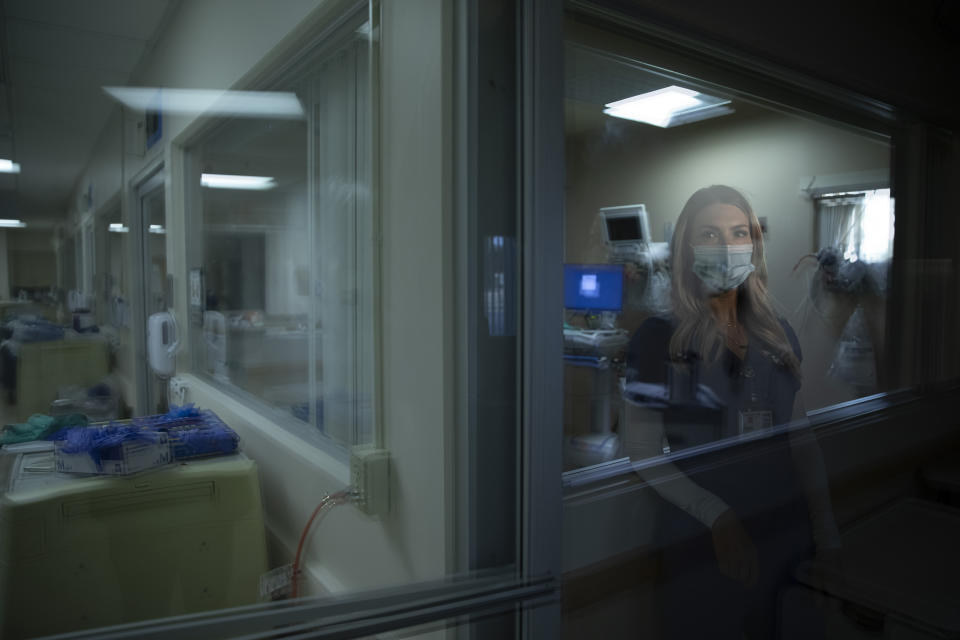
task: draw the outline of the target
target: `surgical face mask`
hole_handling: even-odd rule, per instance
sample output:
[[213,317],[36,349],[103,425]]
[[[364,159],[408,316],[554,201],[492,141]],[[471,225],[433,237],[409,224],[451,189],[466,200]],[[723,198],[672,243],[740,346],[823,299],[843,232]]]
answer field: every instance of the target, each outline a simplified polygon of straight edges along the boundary
[[752,263],[753,244],[744,244],[742,245],[694,246],[694,256],[693,271],[701,280],[711,292],[720,293],[734,289],[744,282],[755,269]]

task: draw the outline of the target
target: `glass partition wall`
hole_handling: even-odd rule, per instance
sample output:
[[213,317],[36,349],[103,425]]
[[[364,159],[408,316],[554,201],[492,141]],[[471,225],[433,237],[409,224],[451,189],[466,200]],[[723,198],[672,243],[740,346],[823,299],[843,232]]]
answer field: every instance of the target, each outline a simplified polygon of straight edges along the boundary
[[[659,65],[663,56],[634,43],[600,44],[599,34],[573,26],[565,48],[567,176],[565,267],[573,288],[565,293],[565,405],[566,469],[618,458],[629,438],[625,386],[635,382],[667,384],[662,355],[650,352],[637,331],[651,318],[677,318],[682,297],[702,285],[696,280],[681,288],[677,271],[707,258],[675,254],[697,244],[681,211],[697,190],[717,185],[731,188],[725,199],[742,197],[752,210],[746,237],[725,237],[707,229],[704,238],[723,248],[753,237],[754,259],[747,253],[741,272],[756,271],[750,282],[763,282],[764,313],[778,322],[770,328],[796,354],[799,401],[806,410],[819,409],[884,391],[886,302],[893,243],[894,204],[890,197],[890,139],[758,98],[741,88],[721,86],[705,69],[689,62],[674,71]],[[742,331],[731,338],[742,343],[749,339]],[[691,310],[702,308],[696,300],[689,300]],[[673,237],[678,227],[685,237]]]
[[203,299],[191,323],[195,367],[217,383],[256,401],[284,423],[301,422],[339,447],[373,442],[373,325],[374,273],[372,197],[369,23],[360,16],[273,86],[271,90],[289,97],[302,109],[292,116],[220,119],[188,152],[192,223],[199,229],[196,266],[202,275]]
[[[887,329],[898,317],[894,273],[908,273],[893,249],[902,230],[916,227],[895,198],[910,186],[893,180],[894,170],[905,171],[892,143],[912,144],[891,113],[879,113],[871,102],[709,46],[682,38],[676,43],[658,29],[577,2],[566,23],[564,52],[566,165],[563,262],[564,636],[573,638],[599,632],[609,637],[689,638],[846,637],[864,623],[850,611],[881,605],[866,594],[885,591],[882,607],[936,626],[934,609],[920,609],[943,598],[923,569],[902,577],[886,552],[901,539],[930,536],[956,519],[935,524],[927,516],[955,504],[926,479],[931,469],[956,468],[957,430],[946,421],[929,420],[936,400],[914,406],[924,426],[890,408],[917,400],[896,390],[905,380],[893,354],[910,338]],[[915,602],[901,596],[902,579],[923,596]]]

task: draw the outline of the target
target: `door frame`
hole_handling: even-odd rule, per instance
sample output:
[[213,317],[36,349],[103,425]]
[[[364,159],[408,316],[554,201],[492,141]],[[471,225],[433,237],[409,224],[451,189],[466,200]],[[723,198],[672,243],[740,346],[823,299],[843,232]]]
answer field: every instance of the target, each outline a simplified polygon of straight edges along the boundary
[[134,377],[135,398],[128,400],[135,415],[147,415],[150,410],[149,386],[151,381],[147,356],[147,300],[148,290],[145,263],[147,255],[145,244],[145,228],[142,213],[142,197],[157,189],[164,189],[164,205],[166,218],[169,204],[166,197],[166,181],[165,165],[161,157],[150,162],[129,181],[127,191],[127,225],[131,240],[128,244],[128,263],[131,267],[130,294],[131,312],[130,331],[133,361],[130,369]]

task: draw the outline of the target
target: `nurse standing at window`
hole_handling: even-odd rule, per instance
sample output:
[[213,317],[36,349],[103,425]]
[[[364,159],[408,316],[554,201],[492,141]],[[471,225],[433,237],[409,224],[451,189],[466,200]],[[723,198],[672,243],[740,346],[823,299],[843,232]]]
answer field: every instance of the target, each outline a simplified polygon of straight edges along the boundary
[[[744,196],[732,187],[717,185],[698,190],[686,203],[677,222],[671,246],[671,315],[647,319],[631,340],[627,363],[627,394],[634,387],[662,386],[667,401],[658,421],[628,427],[641,434],[631,454],[644,458],[701,445],[704,453],[648,468],[642,474],[666,501],[658,516],[659,543],[662,551],[662,629],[666,637],[765,638],[776,636],[776,601],[781,588],[790,582],[792,570],[814,547],[823,556],[835,554],[840,541],[832,515],[822,459],[813,434],[806,428],[773,429],[803,415],[796,397],[801,384],[799,343],[791,327],[776,314],[767,289],[763,237],[758,219]],[[731,450],[709,444],[768,434],[761,453],[757,447],[729,456]]]

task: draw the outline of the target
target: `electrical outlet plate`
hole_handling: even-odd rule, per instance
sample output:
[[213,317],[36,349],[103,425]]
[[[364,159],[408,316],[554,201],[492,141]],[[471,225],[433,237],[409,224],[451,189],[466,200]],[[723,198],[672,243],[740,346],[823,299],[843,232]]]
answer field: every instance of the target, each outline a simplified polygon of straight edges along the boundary
[[386,449],[379,449],[371,447],[355,447],[351,450],[350,471],[351,485],[356,494],[354,502],[361,511],[370,515],[386,515],[389,509],[389,490],[390,486],[389,453]]

